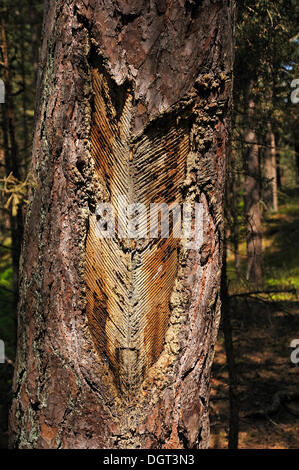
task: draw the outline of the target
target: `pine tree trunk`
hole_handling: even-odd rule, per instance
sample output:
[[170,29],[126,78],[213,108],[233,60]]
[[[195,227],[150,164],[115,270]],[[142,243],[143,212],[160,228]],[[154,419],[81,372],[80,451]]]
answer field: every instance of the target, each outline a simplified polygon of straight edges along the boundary
[[240,175],[235,165],[236,157],[233,150],[231,150],[231,175],[228,176],[229,180],[229,189],[228,194],[227,211],[230,215],[232,236],[232,244],[234,252],[234,261],[236,276],[239,277],[241,273],[241,263],[239,247],[239,241],[240,237],[239,233],[240,229],[239,224],[239,211],[238,209],[240,193]]
[[239,429],[239,404],[238,395],[237,372],[233,340],[233,334],[231,317],[230,296],[229,298],[227,279],[226,248],[224,245],[221,291],[222,315],[223,330],[225,345],[226,357],[229,380],[229,396],[230,412],[229,421],[228,444],[228,449],[238,449]]
[[248,127],[245,131],[245,140],[247,148],[246,155],[245,199],[245,210],[247,221],[247,280],[257,285],[261,285],[263,280],[262,263],[262,226],[260,201],[261,197],[260,190],[260,179],[259,152],[259,148],[257,136],[255,128],[255,103],[251,84],[249,87],[247,99]]
[[[276,153],[276,172],[277,186],[277,190],[278,192],[281,188],[282,187],[281,182],[281,174],[280,155],[280,136],[279,132],[275,132]],[[278,194],[277,196],[277,202],[278,200]]]
[[295,138],[294,150],[295,154],[295,160],[297,172],[297,182],[299,182],[299,141],[298,137],[297,139]]
[[[209,397],[210,373],[219,322],[223,224],[223,198],[225,178],[225,149],[227,140],[231,91],[233,9],[230,1],[149,2],[138,0],[131,6],[124,0],[118,2],[118,9],[109,1],[64,2],[50,0],[46,3],[33,156],[33,169],[38,183],[32,194],[27,214],[22,256],[17,362],[14,383],[14,398],[10,416],[11,447],[23,448],[207,448],[209,441]],[[115,202],[119,195],[125,195],[129,201],[202,204],[201,245],[190,245],[188,237],[153,240],[123,240],[117,236],[107,242],[95,237],[96,209],[98,202]]]
[[267,124],[266,144],[264,166],[264,175],[266,179],[264,190],[264,201],[268,209],[276,211],[278,210],[278,203],[277,180],[277,171],[276,152],[276,148],[275,135],[273,131],[271,122],[269,120]]
[[39,49],[40,41],[40,26],[41,20],[38,13],[35,5],[29,0],[28,1],[30,8],[30,16],[29,20],[31,31],[31,50],[32,62],[35,75],[35,81],[36,83],[38,68]]

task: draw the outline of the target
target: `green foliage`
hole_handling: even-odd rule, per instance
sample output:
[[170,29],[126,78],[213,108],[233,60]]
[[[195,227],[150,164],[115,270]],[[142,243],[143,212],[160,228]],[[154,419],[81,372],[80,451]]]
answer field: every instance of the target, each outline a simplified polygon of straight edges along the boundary
[[[299,295],[299,187],[286,189],[281,193],[279,211],[270,215],[265,219],[263,236],[264,254],[264,290],[283,290],[294,288],[297,293],[283,293],[271,294],[272,300],[296,300]],[[241,259],[242,257],[240,277],[236,274],[233,256],[230,256],[228,262],[228,277],[231,294],[251,291],[253,287],[248,285],[245,274],[246,270],[246,249],[244,241],[240,245]]]
[[277,214],[273,214],[267,221],[267,226],[265,234],[267,242],[264,257],[266,285],[278,288],[282,286],[289,287],[293,287],[297,290],[299,296],[299,188],[295,188],[287,191],[284,196],[284,204],[280,206],[280,210]]

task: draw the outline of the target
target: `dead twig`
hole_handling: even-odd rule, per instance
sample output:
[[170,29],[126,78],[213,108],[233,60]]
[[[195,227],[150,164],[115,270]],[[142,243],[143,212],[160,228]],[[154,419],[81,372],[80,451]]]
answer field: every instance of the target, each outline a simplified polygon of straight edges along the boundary
[[15,367],[15,365],[14,361],[13,361],[6,356],[5,357],[5,362],[13,367]]

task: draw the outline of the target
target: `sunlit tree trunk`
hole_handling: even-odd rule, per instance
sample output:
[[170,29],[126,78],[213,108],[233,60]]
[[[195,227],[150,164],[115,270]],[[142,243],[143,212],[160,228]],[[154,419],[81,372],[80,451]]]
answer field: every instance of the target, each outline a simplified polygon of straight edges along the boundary
[[276,147],[275,136],[274,132],[272,128],[272,124],[269,120],[267,123],[267,130],[265,142],[266,147],[264,154],[264,176],[266,180],[264,186],[263,191],[263,195],[264,201],[268,209],[276,211],[278,210],[278,203],[277,180],[277,174]]
[[[32,168],[37,181],[28,206],[22,255],[17,362],[14,381],[14,398],[10,415],[11,446],[21,448],[204,448],[209,444],[209,401],[210,373],[220,314],[220,287],[223,229],[223,198],[225,178],[225,159],[231,89],[233,11],[231,1],[173,2],[117,1],[118,7],[111,1],[60,2],[49,0],[46,2]],[[99,201],[114,202],[121,190],[133,202],[200,203],[202,209],[201,244],[191,249],[186,238],[158,240],[154,242],[116,239],[105,243],[95,237],[96,206]]]

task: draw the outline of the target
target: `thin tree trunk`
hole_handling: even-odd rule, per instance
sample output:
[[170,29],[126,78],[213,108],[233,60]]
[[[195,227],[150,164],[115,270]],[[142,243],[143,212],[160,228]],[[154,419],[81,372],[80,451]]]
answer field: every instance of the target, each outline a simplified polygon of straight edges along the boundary
[[[280,136],[279,132],[275,132],[275,140],[277,149],[276,154],[276,169],[277,187],[278,191],[280,190],[282,186],[281,183],[281,177],[280,158]],[[278,197],[277,198],[278,200]]]
[[236,172],[234,163],[235,159],[234,153],[232,157],[233,163],[232,162],[233,171],[230,177],[231,181],[230,190],[230,200],[229,209],[231,214],[233,227],[232,228],[233,238],[234,260],[236,274],[239,278],[241,271],[240,257],[239,244],[239,238],[240,240],[239,231],[239,212],[238,208],[239,202],[239,192],[240,188],[239,179],[239,174]]
[[[233,449],[238,448],[239,422],[239,409],[237,391],[237,377],[234,352],[230,304],[230,299],[228,290],[227,267],[227,243],[228,237],[226,236],[224,240],[222,269],[221,282],[221,299],[222,323],[224,338],[229,380],[229,396],[230,412],[229,425],[228,448]],[[225,197],[226,201],[225,206],[225,218],[227,221],[230,214],[232,218],[235,253],[236,274],[239,271],[238,248],[239,233],[238,232],[237,183],[236,174],[239,178],[239,174],[234,171],[235,167],[236,157],[233,152],[231,142],[228,163],[228,172]]]
[[264,175],[266,179],[265,186],[263,189],[264,197],[264,201],[267,207],[271,210],[277,211],[278,209],[277,177],[276,150],[275,135],[273,130],[271,121],[267,122],[266,144],[264,164]]
[[251,83],[248,91],[247,100],[247,120],[248,126],[245,131],[245,142],[247,147],[246,156],[245,199],[245,211],[247,219],[247,277],[248,281],[258,285],[262,284],[263,280],[262,261],[262,218],[260,203],[260,182],[259,151],[258,141],[255,126],[255,103]]
[[[33,158],[33,168],[37,182],[27,213],[21,268],[21,297],[19,307],[18,349],[14,382],[14,398],[10,415],[10,446],[23,448],[206,448],[209,444],[209,401],[210,373],[220,316],[220,292],[223,228],[223,199],[225,179],[225,153],[231,92],[233,8],[230,1],[212,3],[207,0],[195,5],[191,2],[148,2],[140,0],[129,6],[126,1],[118,1],[118,9],[110,2],[62,2],[48,0],[46,4]],[[104,240],[96,237],[96,207],[99,202],[109,202],[115,206],[119,195],[148,206],[149,202],[200,204],[202,217],[199,232],[203,235],[199,245],[190,245],[188,237],[144,240],[115,237]]]
[[295,158],[297,173],[297,180],[299,184],[299,139],[297,139],[299,138],[295,139],[294,152],[295,150]]
[[225,347],[229,379],[229,394],[230,412],[229,425],[228,448],[231,449],[238,449],[239,427],[239,406],[237,388],[237,376],[233,343],[230,304],[230,300],[227,285],[226,258],[226,249],[224,246],[223,265],[222,269],[221,290],[222,318]]
[[31,42],[31,54],[33,62],[33,66],[35,75],[35,84],[37,80],[38,67],[39,49],[40,43],[40,39],[39,35],[40,31],[40,18],[35,6],[29,1],[28,0],[29,10],[29,14],[30,16],[29,20],[32,34],[30,44]]
[[[23,41],[21,41],[21,67],[22,85],[23,89],[22,96],[22,117],[23,137],[24,159],[26,167],[29,162],[29,156],[30,152],[29,147],[29,135],[28,128],[26,110],[27,112],[27,101],[26,96],[27,88],[26,79],[25,60],[26,62],[25,46]],[[25,35],[25,31],[24,24],[22,21],[21,25],[22,37],[26,36]]]

